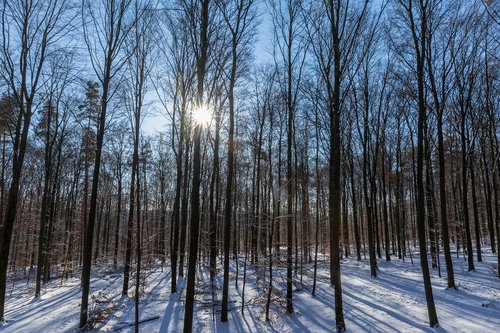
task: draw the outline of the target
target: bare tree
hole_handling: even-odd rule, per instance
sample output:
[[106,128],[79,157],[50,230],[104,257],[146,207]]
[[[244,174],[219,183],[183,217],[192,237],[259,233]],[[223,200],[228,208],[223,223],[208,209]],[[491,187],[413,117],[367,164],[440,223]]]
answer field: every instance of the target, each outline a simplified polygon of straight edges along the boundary
[[79,327],[83,328],[87,324],[88,316],[88,300],[90,288],[91,259],[92,253],[94,231],[97,209],[97,199],[101,162],[101,158],[106,128],[106,115],[110,99],[113,95],[112,82],[125,64],[127,59],[130,55],[124,54],[123,49],[125,40],[132,26],[127,21],[127,15],[133,0],[103,0],[97,3],[86,0],[82,2],[83,27],[84,38],[89,54],[91,65],[101,85],[101,101],[96,143],[96,147],[88,221],[86,224],[82,271],[82,296]]
[[69,117],[68,107],[64,107],[64,98],[65,88],[70,85],[73,77],[72,68],[73,57],[70,53],[62,51],[53,53],[49,60],[49,69],[47,74],[48,78],[44,80],[46,84],[44,107],[43,106],[41,119],[36,129],[36,135],[42,138],[44,153],[44,163],[43,186],[38,247],[37,269],[36,278],[35,297],[39,297],[41,289],[41,278],[43,272],[44,278],[44,283],[48,282],[50,269],[49,266],[50,262],[49,258],[50,252],[51,231],[53,227],[55,198],[61,169],[61,152],[67,133],[67,128]]
[[435,327],[439,325],[434,302],[428,264],[426,242],[425,195],[423,178],[424,164],[424,129],[427,121],[426,98],[424,90],[425,80],[425,62],[429,35],[427,34],[428,28],[428,18],[433,12],[436,2],[431,0],[397,0],[401,10],[400,14],[404,20],[405,28],[409,30],[412,43],[412,49],[415,59],[415,67],[418,91],[417,161],[416,180],[416,209],[417,226],[421,264],[430,326]]
[[146,0],[144,1],[135,1],[133,11],[133,27],[125,40],[126,54],[130,54],[126,66],[128,74],[126,82],[125,93],[126,108],[129,114],[133,145],[130,187],[126,248],[126,253],[122,294],[127,296],[130,268],[132,241],[132,232],[135,219],[137,265],[135,289],[135,332],[139,331],[139,304],[141,257],[141,221],[139,155],[139,146],[141,139],[141,125],[147,113],[147,105],[145,101],[145,96],[151,86],[150,81],[153,59],[153,50],[157,41],[155,27],[158,23],[156,12],[152,1]]
[[39,89],[42,84],[42,74],[49,53],[58,47],[58,43],[61,37],[67,33],[70,22],[68,18],[69,8],[69,1],[63,0],[39,0],[35,1],[22,0],[18,1],[3,1],[1,9],[1,25],[2,31],[0,65],[0,74],[5,84],[14,98],[17,106],[17,113],[15,117],[15,128],[12,143],[12,177],[8,194],[5,216],[0,227],[0,321],[4,319],[6,278],[11,240],[16,219],[20,182],[22,174],[31,122],[34,111],[38,109],[38,95]]
[[302,21],[303,0],[298,1],[288,0],[286,2],[273,0],[269,2],[274,26],[274,38],[275,44],[274,53],[275,61],[284,67],[283,87],[285,103],[287,113],[286,168],[287,212],[286,216],[287,226],[287,294],[286,311],[290,314],[294,312],[292,291],[293,281],[292,272],[294,211],[293,202],[294,192],[293,158],[292,151],[294,144],[294,122],[296,109],[304,67],[307,48],[307,40],[304,35],[304,25]]
[[[186,294],[186,302],[183,332],[188,333],[192,332],[195,286],[196,268],[196,264],[198,252],[200,221],[200,189],[201,167],[201,134],[203,124],[199,123],[195,125],[193,139],[194,143],[193,162],[192,190],[191,195],[191,211],[189,253],[188,272]],[[197,66],[197,91],[195,108],[200,112],[206,111],[204,103],[204,87],[208,58],[209,43],[210,7],[210,0],[198,0],[199,4],[194,7],[195,11],[191,13],[195,31],[195,41]],[[193,10],[193,8],[186,7],[185,10]]]
[[[449,61],[451,42],[455,33],[454,24],[450,24],[450,28],[446,29],[440,27],[447,22],[434,19],[441,16],[436,14],[431,20],[430,28],[428,30],[429,35],[426,56],[428,78],[437,120],[438,157],[439,171],[439,183],[441,223],[441,228],[443,239],[443,244],[447,276],[448,288],[455,288],[454,273],[450,247],[446,188],[444,139],[443,128],[443,120],[445,111],[447,106],[449,87],[449,79],[453,61]],[[451,11],[453,7],[446,10]]]
[[223,1],[217,1],[216,3],[226,23],[231,41],[231,63],[229,71],[226,75],[229,79],[229,83],[227,87],[227,91],[229,106],[228,151],[228,157],[226,187],[226,199],[224,214],[224,239],[223,243],[224,257],[224,270],[223,293],[221,317],[222,322],[227,322],[229,281],[229,268],[231,233],[231,223],[233,201],[232,199],[234,171],[234,152],[235,102],[234,98],[237,79],[240,75],[240,68],[243,64],[253,32],[251,28],[254,21],[255,15],[253,11],[254,0],[234,0],[229,2]]
[[475,12],[477,7],[473,5],[468,7],[466,13],[459,24],[458,38],[459,42],[453,44],[451,51],[453,64],[453,78],[454,86],[452,100],[456,110],[457,120],[458,124],[457,131],[460,138],[461,164],[462,217],[464,224],[467,254],[468,270],[471,271],[475,270],[473,258],[473,248],[470,221],[468,184],[469,186],[468,169],[469,161],[472,157],[471,154],[474,137],[472,122],[473,99],[476,92],[476,87],[479,76],[479,67],[481,64],[479,60],[480,34],[481,26]]
[[346,83],[347,70],[351,67],[354,53],[357,49],[361,28],[364,23],[369,1],[364,1],[356,6],[351,6],[350,1],[334,0],[324,0],[320,6],[313,6],[311,10],[314,15],[310,15],[311,36],[314,36],[315,41],[312,45],[312,49],[318,64],[319,74],[325,86],[326,106],[328,111],[329,133],[329,202],[330,244],[330,265],[331,282],[335,287],[335,301],[336,327],[337,331],[345,331],[345,324],[343,310],[340,265],[339,238],[341,222],[341,125],[342,104],[341,93],[341,86]]

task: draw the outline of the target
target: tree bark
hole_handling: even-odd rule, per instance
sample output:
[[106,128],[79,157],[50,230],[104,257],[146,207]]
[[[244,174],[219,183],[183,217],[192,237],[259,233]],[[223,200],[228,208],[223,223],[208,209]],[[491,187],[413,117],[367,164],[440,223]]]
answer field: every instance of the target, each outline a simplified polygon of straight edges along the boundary
[[[187,284],[186,293],[186,300],[184,324],[184,333],[191,333],[192,331],[195,289],[196,261],[197,261],[199,238],[200,216],[200,198],[201,168],[201,141],[200,143],[202,129],[201,124],[197,124],[194,129],[193,173],[192,180],[191,205],[190,238]],[[204,82],[207,62],[209,42],[208,36],[209,20],[209,6],[210,0],[201,0],[200,27],[199,44],[200,52],[197,56],[197,107],[203,107]]]

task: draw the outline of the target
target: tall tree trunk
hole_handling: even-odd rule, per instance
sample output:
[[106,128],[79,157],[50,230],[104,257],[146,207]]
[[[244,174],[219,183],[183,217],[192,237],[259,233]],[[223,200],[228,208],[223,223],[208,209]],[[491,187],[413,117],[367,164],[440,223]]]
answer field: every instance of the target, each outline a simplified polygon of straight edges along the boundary
[[[376,278],[377,276],[377,262],[375,250],[375,236],[374,234],[375,230],[373,214],[375,209],[374,206],[376,197],[372,194],[375,189],[375,175],[369,175],[371,169],[368,161],[370,157],[369,154],[369,145],[371,136],[369,129],[369,110],[368,79],[365,75],[364,92],[364,114],[363,137],[363,188],[367,218],[367,225],[368,243],[370,267],[370,271],[371,277]],[[371,162],[374,164],[377,162],[373,161]],[[371,190],[369,192],[369,185]]]
[[479,218],[477,197],[476,188],[475,174],[474,165],[474,155],[471,155],[469,160],[470,166],[471,187],[473,206],[473,213],[475,229],[475,236],[477,255],[477,261],[482,263],[481,248],[481,230],[479,223],[480,223]]
[[45,147],[44,162],[44,181],[42,199],[40,210],[41,211],[39,236],[38,241],[38,252],[36,277],[35,298],[40,297],[41,285],[41,280],[45,258],[48,254],[47,243],[47,225],[50,213],[50,188],[52,177],[52,163],[53,153],[52,155],[51,132],[53,111],[52,110],[53,106],[50,98],[45,111],[47,113],[46,117],[47,117],[44,140]]
[[424,167],[424,130],[427,121],[426,110],[426,104],[424,88],[425,79],[424,62],[426,55],[427,35],[426,37],[428,8],[427,5],[420,1],[419,11],[421,16],[420,19],[420,35],[418,38],[415,25],[412,6],[410,1],[408,10],[416,57],[416,62],[418,93],[418,116],[417,139],[417,166],[416,177],[417,197],[416,199],[417,231],[419,243],[420,259],[423,277],[426,300],[430,327],[437,327],[438,321],[434,301],[427,257],[426,237],[425,204],[425,194],[423,177]]
[[[185,115],[185,110],[184,106],[180,109],[181,115],[180,123],[178,149],[176,159],[176,182],[172,221],[173,227],[172,233],[171,252],[171,293],[177,293],[177,263],[179,255],[179,238],[181,218],[181,206],[182,184],[183,175],[182,170],[182,161],[184,157],[184,149]],[[163,186],[162,187],[161,199],[162,203],[162,214],[164,214],[164,199]],[[163,185],[165,181],[165,177],[163,175],[161,181]],[[185,207],[186,211],[187,207]]]
[[440,210],[441,214],[441,225],[443,240],[443,245],[447,275],[447,288],[455,288],[454,272],[450,246],[447,203],[446,180],[445,160],[443,126],[443,110],[438,107],[437,123],[438,145],[439,175]]
[[179,277],[184,277],[184,266],[186,251],[186,247],[187,231],[188,223],[189,201],[188,203],[189,195],[189,179],[190,161],[189,157],[190,149],[189,140],[187,139],[185,143],[184,163],[183,180],[183,187],[181,208],[181,229],[180,233],[179,250],[180,253],[179,258]]
[[117,163],[117,172],[116,170],[117,176],[118,185],[117,192],[118,190],[117,197],[116,220],[115,224],[114,235],[114,241],[113,264],[113,269],[117,269],[118,258],[119,240],[119,234],[121,223],[122,198],[122,191],[123,193],[122,184],[122,169],[121,165],[122,161],[121,160],[122,156],[120,151]]
[[427,214],[428,229],[430,248],[432,264],[432,268],[437,268],[437,258],[438,254],[436,250],[436,233],[435,229],[434,208],[434,198],[433,177],[431,156],[429,138],[428,128],[427,124],[424,124],[424,150],[426,170],[425,175],[425,195]]
[[216,272],[217,250],[217,217],[219,206],[218,208],[219,179],[219,156],[220,134],[220,113],[215,118],[216,124],[213,157],[213,168],[210,182],[209,195],[209,225],[208,229],[209,245],[209,264],[210,280],[213,288],[215,288],[214,283],[213,285]]
[[[139,333],[139,307],[140,289],[141,267],[141,256],[142,252],[141,247],[141,204],[140,197],[141,193],[139,165],[137,165],[136,190],[135,201],[136,213],[136,231],[136,263],[137,267],[136,274],[135,290],[134,305],[134,312],[135,318],[134,325],[135,333]],[[136,110],[136,122],[135,126],[136,131],[135,133],[137,141],[139,141],[140,111],[140,103],[138,106],[138,110]],[[144,181],[147,179],[144,177]],[[147,211],[147,206],[145,208]]]
[[293,162],[292,149],[294,141],[294,111],[292,95],[292,61],[292,45],[291,41],[292,35],[292,25],[290,22],[289,31],[289,40],[287,50],[287,59],[288,63],[287,70],[287,96],[286,100],[287,114],[287,146],[286,169],[287,199],[287,215],[286,219],[287,223],[287,276],[286,310],[288,314],[294,313],[292,289],[293,279],[292,275],[293,245],[293,226],[294,222],[293,207],[293,181],[292,164]]
[[[357,261],[361,261],[361,244],[360,233],[358,223],[358,217],[357,198],[355,182],[354,175],[354,156],[351,156],[350,161],[350,171],[351,169],[350,176],[351,183],[352,199],[353,222],[353,224],[357,257]],[[353,154],[351,151],[351,155]]]
[[463,217],[466,240],[468,271],[473,271],[474,269],[472,239],[470,231],[469,206],[468,208],[468,189],[467,168],[468,164],[467,155],[466,124],[466,117],[465,110],[461,110],[461,146],[462,168],[461,172],[462,176],[462,193]]
[[228,159],[226,185],[226,198],[224,216],[224,244],[223,248],[224,252],[223,275],[223,294],[221,314],[221,322],[227,322],[228,318],[229,280],[229,265],[230,253],[231,231],[231,223],[233,199],[232,195],[233,189],[234,167],[234,151],[235,147],[234,140],[235,115],[234,90],[236,80],[237,60],[237,44],[235,39],[237,37],[234,32],[232,36],[231,61],[232,59],[231,66],[230,83],[228,92],[229,112],[228,144],[227,149]]
[[265,319],[267,322],[270,320],[269,313],[270,309],[273,286],[273,238],[274,228],[276,216],[276,205],[277,201],[273,185],[273,171],[272,154],[273,120],[273,113],[271,110],[269,113],[269,121],[270,125],[268,141],[269,170],[269,201],[271,204],[272,213],[269,214],[268,225],[267,227],[269,231],[268,234],[268,248],[269,254],[268,258],[269,262],[268,266],[269,272],[269,279],[267,297],[265,309]]
[[[134,128],[134,136],[132,164],[131,167],[132,168],[130,184],[129,209],[128,214],[127,231],[126,246],[124,266],[124,276],[122,290],[122,295],[126,296],[128,294],[130,274],[131,265],[132,249],[132,239],[133,233],[134,219],[135,215],[134,210],[136,202],[136,181],[139,177],[138,173],[139,163],[139,127]],[[138,125],[138,122],[135,122],[135,125]]]
[[490,246],[492,253],[496,253],[495,230],[493,214],[492,199],[492,194],[490,176],[490,172],[486,157],[486,143],[481,144],[482,148],[482,161],[483,181],[483,185],[487,215],[487,223],[488,231],[490,238]]
[[[387,200],[386,177],[386,155],[385,157],[386,150],[385,143],[383,148],[382,171],[382,186],[383,208],[384,234],[385,248],[385,253],[386,261],[391,261],[390,252],[390,247],[389,226],[388,207]],[[391,165],[389,160],[389,172],[391,169]]]
[[[312,293],[313,298],[316,294],[317,274],[318,259],[319,239],[319,230],[320,208],[320,203],[321,199],[320,192],[321,180],[320,182],[319,161],[319,131],[318,110],[316,110],[315,115],[315,134],[316,139],[315,162],[316,193],[315,216],[315,244],[314,265]],[[358,248],[358,261],[360,258],[360,253]],[[358,242],[355,243],[358,245]]]
[[[346,258],[348,257],[350,253],[349,246],[349,237],[348,214],[348,182],[344,182],[343,189],[342,213],[342,241],[344,249],[344,254]],[[347,170],[344,169],[343,177],[347,180],[348,178],[347,174]]]
[[[106,114],[108,101],[109,87],[111,75],[111,62],[106,67],[106,73],[103,82],[103,89],[101,101],[101,109],[97,134],[95,159],[92,182],[92,186],[90,202],[90,206],[88,220],[85,232],[85,240],[83,252],[82,275],[82,295],[80,317],[79,327],[82,328],[87,324],[88,314],[88,300],[90,289],[90,279],[94,231],[97,209],[97,201],[102,151],[104,139],[104,134],[106,126]],[[107,59],[111,59],[110,55]]]
[[[116,55],[123,44],[123,39],[126,35],[124,17],[127,12],[129,3],[120,1],[119,5],[115,7],[115,3],[104,3],[103,5],[107,7],[106,16],[111,27],[104,32],[107,46],[103,46],[104,57],[103,61],[102,76],[99,78],[102,83],[102,89],[99,118],[97,132],[96,141],[95,160],[93,174],[88,221],[85,232],[85,242],[83,247],[82,280],[82,294],[79,325],[79,329],[87,325],[88,313],[88,301],[90,289],[90,281],[92,254],[94,231],[97,209],[97,202],[101,162],[102,152],[104,141],[104,136],[106,129],[106,117],[108,104],[110,96],[110,88],[112,79],[115,73],[114,65],[120,65],[112,63],[116,60]],[[95,51],[87,43],[89,53]],[[85,31],[87,38],[89,31]],[[93,35],[91,38],[100,38]],[[101,70],[96,69],[97,73]]]
[[[200,143],[202,129],[201,124],[197,124],[194,129],[193,175],[192,180],[191,205],[190,238],[188,270],[184,324],[184,333],[192,333],[192,326],[194,306],[195,286],[196,264],[198,251],[200,219],[200,198],[201,168],[201,141]],[[197,57],[197,102],[196,107],[200,108],[204,107],[203,102],[204,84],[209,44],[208,34],[209,18],[209,4],[210,0],[201,0],[200,27],[199,43],[200,53]]]
[[341,196],[341,133],[340,124],[341,120],[340,99],[341,77],[341,52],[338,22],[333,21],[336,16],[341,14],[336,11],[333,0],[329,0],[329,15],[331,19],[330,25],[333,50],[334,73],[334,79],[332,95],[334,95],[329,97],[329,130],[330,140],[329,163],[329,218],[331,238],[331,251],[333,271],[332,282],[334,283],[335,297],[335,311],[336,327],[337,331],[345,331],[345,325],[343,309],[341,278],[339,248],[339,235],[341,220],[341,212],[340,208]]

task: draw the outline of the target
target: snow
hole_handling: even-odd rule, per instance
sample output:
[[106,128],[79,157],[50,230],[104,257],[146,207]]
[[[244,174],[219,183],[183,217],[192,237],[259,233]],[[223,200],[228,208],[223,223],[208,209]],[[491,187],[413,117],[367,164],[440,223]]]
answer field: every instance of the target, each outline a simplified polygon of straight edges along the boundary
[[[418,253],[413,255],[415,264],[395,258],[389,262],[378,260],[379,271],[376,280],[370,277],[368,259],[358,262],[353,258],[343,259],[341,264],[343,289],[344,315],[348,332],[464,332],[487,333],[500,331],[500,279],[495,276],[495,254],[483,253],[483,263],[475,263],[476,271],[468,272],[466,263],[463,258],[454,258],[454,264],[457,289],[446,289],[446,271],[442,266],[443,278],[438,278],[436,269],[431,270],[434,295],[440,327],[431,329],[427,323],[427,312],[419,262]],[[331,332],[335,326],[333,288],[329,283],[329,263],[323,260],[318,263],[318,280],[316,297],[311,296],[313,265],[305,264],[302,276],[298,271],[294,283],[294,303],[295,313],[289,316],[285,312],[285,267],[274,267],[273,292],[269,322],[265,322],[265,305],[267,297],[268,275],[268,266],[257,267],[249,264],[247,272],[244,315],[241,314],[241,298],[243,283],[243,257],[239,260],[238,287],[235,286],[236,268],[233,260],[231,273],[229,323],[220,323],[220,302],[222,295],[222,272],[218,271],[215,293],[211,292],[207,268],[201,268],[198,277],[193,332]],[[0,326],[0,332],[30,333],[35,332],[75,332],[78,324],[81,292],[78,278],[54,280],[44,287],[40,299],[34,299],[34,284],[21,281],[9,285],[6,303],[6,322]],[[182,332],[184,314],[185,278],[178,278],[178,294],[170,294],[170,270],[159,265],[145,270],[140,305],[140,320],[150,320],[140,324],[140,332]],[[91,309],[101,314],[91,332],[133,332],[134,311],[133,280],[129,292],[130,298],[121,296],[122,277],[119,271],[114,272],[99,270],[91,280],[92,297],[90,303]],[[444,267],[444,257],[440,260]]]

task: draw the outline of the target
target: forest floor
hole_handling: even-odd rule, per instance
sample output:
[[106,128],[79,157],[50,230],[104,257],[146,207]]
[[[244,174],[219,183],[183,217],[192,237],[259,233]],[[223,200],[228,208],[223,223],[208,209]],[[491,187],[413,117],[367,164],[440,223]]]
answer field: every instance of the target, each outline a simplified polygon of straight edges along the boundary
[[[500,279],[495,276],[496,257],[488,252],[483,254],[483,262],[475,263],[476,271],[468,272],[466,262],[462,257],[453,259],[458,290],[446,290],[445,260],[441,258],[443,276],[439,279],[437,269],[431,269],[434,296],[440,327],[434,329],[427,326],[428,319],[418,254],[413,253],[414,266],[407,257],[404,262],[396,258],[389,262],[378,260],[379,271],[376,279],[370,278],[368,259],[357,262],[354,257],[342,260],[342,280],[345,322],[348,332],[469,332],[480,333],[500,332]],[[294,315],[285,314],[285,267],[274,267],[273,291],[270,312],[270,322],[265,322],[265,305],[267,297],[268,267],[259,267],[249,264],[247,268],[244,315],[241,313],[243,285],[243,257],[239,262],[237,286],[235,262],[232,260],[229,323],[220,322],[220,302],[223,292],[218,286],[212,294],[207,268],[200,269],[196,286],[197,293],[193,328],[193,332],[331,332],[335,326],[333,288],[329,283],[329,264],[322,255],[318,267],[318,281],[316,297],[311,296],[313,264],[303,265],[302,282],[300,272],[294,277]],[[7,286],[6,315],[7,322],[0,324],[0,332],[31,333],[52,333],[75,332],[78,324],[81,292],[78,278],[53,280],[45,285],[40,299],[34,299],[34,284],[21,279]],[[140,324],[140,332],[181,332],[183,327],[185,288],[185,279],[179,279],[179,294],[170,294],[170,270],[159,265],[145,270],[140,306],[140,320],[150,320]],[[121,297],[122,277],[120,273],[97,269],[93,269],[90,306],[94,320],[93,332],[134,332],[134,298]],[[216,285],[222,287],[222,271],[218,270]],[[133,295],[134,287],[132,283],[129,294]]]

